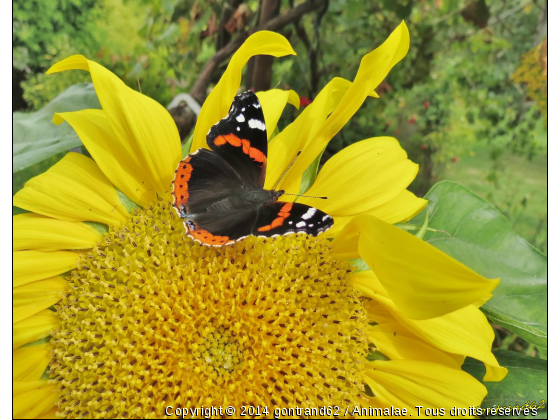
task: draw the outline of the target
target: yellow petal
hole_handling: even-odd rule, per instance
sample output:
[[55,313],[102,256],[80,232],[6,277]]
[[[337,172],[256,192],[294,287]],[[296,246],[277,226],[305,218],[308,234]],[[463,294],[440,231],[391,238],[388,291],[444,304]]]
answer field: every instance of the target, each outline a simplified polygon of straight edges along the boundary
[[289,103],[299,109],[299,97],[295,91],[291,90],[287,91],[279,89],[273,89],[266,91],[256,92],[256,96],[258,97],[261,104],[265,120],[268,139],[271,135],[276,127],[282,113],[287,103]]
[[352,144],[336,154],[325,163],[312,187],[307,191],[305,195],[316,196],[327,196],[327,200],[302,197],[299,202],[318,208],[332,216],[346,216],[355,215],[387,203],[392,200],[405,190],[417,174],[418,166],[407,159],[407,155],[396,139],[388,137],[379,137],[365,140]]
[[286,38],[279,34],[267,31],[260,31],[250,36],[236,52],[231,59],[226,70],[217,84],[207,98],[201,109],[195,128],[191,152],[203,147],[207,148],[206,137],[210,127],[226,116],[233,100],[239,89],[242,73],[242,69],[249,59],[254,56],[263,54],[278,57],[289,55],[296,55]]
[[[500,366],[491,351],[492,343],[494,339],[494,333],[484,314],[477,308],[471,305],[445,315],[425,320],[413,320],[403,315],[389,299],[378,294],[368,296],[387,310],[403,325],[413,333],[435,347],[449,353],[457,354],[472,357],[485,363],[486,369],[485,381],[501,381],[507,374],[507,369]],[[368,307],[368,312],[373,315],[383,310],[382,308]]]
[[117,191],[101,171],[95,162],[82,154],[74,153],[69,153],[46,172],[28,181],[23,188],[13,198],[14,205],[33,212],[68,221],[93,221],[111,225],[119,225],[128,218],[128,213],[118,197]]
[[60,323],[59,317],[56,313],[46,309],[28,318],[13,324],[13,348],[14,350],[25,344],[33,342],[52,334],[58,327]]
[[280,185],[280,187],[290,193],[299,192],[302,174],[327,145],[330,140],[336,135],[361,106],[370,92],[374,90],[386,76],[394,65],[398,63],[407,53],[409,46],[409,32],[403,21],[393,32],[381,46],[363,57],[355,79],[332,113],[314,136],[309,139],[306,146]]
[[[407,221],[419,214],[423,209],[427,205],[428,201],[421,198],[417,197],[412,193],[405,189],[394,198],[384,203],[369,210],[363,212],[360,214],[371,215],[387,223],[393,224]],[[337,237],[345,226],[356,216],[344,216],[334,217],[334,225],[327,233],[328,237]]]
[[13,323],[18,322],[52,306],[62,298],[64,292],[68,290],[69,286],[67,281],[59,276],[44,280],[35,281],[13,289]]
[[462,370],[452,368],[436,363],[407,360],[369,361],[364,375],[364,379],[377,399],[384,405],[402,408],[407,408],[407,414],[417,417],[427,417],[424,412],[419,416],[416,406],[423,406],[423,410],[427,408],[445,408],[445,419],[450,415],[450,409],[454,407],[464,407],[479,406],[487,392],[486,388],[474,378]]
[[45,343],[43,344],[28,346],[17,349],[13,353],[13,381],[37,381],[40,379],[48,365],[52,359],[52,344]]
[[66,251],[45,252],[29,250],[30,251],[21,251],[13,252],[13,287],[18,287],[28,283],[49,278],[69,271],[77,267],[78,253]]
[[[137,171],[131,175],[138,175],[140,181],[146,176],[150,181],[150,185],[160,196],[164,197],[170,193],[171,185],[175,170],[181,158],[181,143],[176,125],[168,111],[155,101],[128,87],[114,74],[102,66],[79,55],[75,55],[56,64],[49,69],[47,74],[73,69],[79,69],[89,71],[99,100],[108,120],[117,139],[123,144],[123,148],[131,152],[129,159],[142,168],[144,172],[141,176]],[[119,154],[119,158],[127,158]]]
[[371,216],[360,216],[360,221],[363,225],[359,243],[359,253],[376,275],[398,308],[405,316],[415,319],[423,319],[437,317],[464,307],[479,300],[483,296],[488,295],[498,284],[500,280],[488,280],[441,251],[411,234]]
[[444,352],[429,344],[415,335],[405,328],[398,322],[393,322],[379,322],[377,325],[368,327],[366,333],[368,338],[380,352],[392,360],[416,360],[437,363],[453,368],[460,369],[465,357]]
[[265,188],[271,189],[282,175],[299,151],[304,149],[306,144],[317,132],[324,123],[329,115],[338,104],[347,90],[348,90],[352,83],[342,78],[334,78],[321,90],[313,102],[307,107],[303,111],[297,118],[273,139],[269,145],[269,154],[267,162],[267,175],[265,184]]
[[[360,258],[359,247],[359,239],[362,231],[365,227],[365,223],[362,219],[355,216],[352,216],[351,220],[340,230],[331,243],[331,253],[337,258],[341,260],[346,260]],[[336,226],[336,219],[335,224],[334,229]]]
[[376,295],[381,295],[382,297],[389,298],[387,291],[383,288],[376,275],[370,270],[364,270],[358,272],[350,273],[348,280],[355,290],[359,292],[366,297],[372,298]]
[[57,415],[58,407],[55,405],[52,409],[36,417],[38,419],[52,419],[57,418]]
[[139,150],[132,141],[120,141],[115,134],[107,117],[105,111],[101,110],[86,109],[81,111],[55,114],[53,120],[57,125],[65,121],[72,126],[92,156],[98,164],[100,169],[115,186],[134,202],[142,206],[146,206],[156,200],[156,186],[152,179],[152,174],[144,168],[144,161],[138,156]]
[[29,419],[36,418],[52,410],[56,404],[60,396],[59,384],[50,384],[48,380],[37,380],[39,381],[21,382],[13,382],[13,418],[18,419]]
[[86,249],[91,248],[97,244],[102,238],[102,234],[92,227],[80,222],[70,222],[46,217],[33,213],[26,213],[13,216],[13,251],[29,249],[29,250],[48,251],[71,249]]

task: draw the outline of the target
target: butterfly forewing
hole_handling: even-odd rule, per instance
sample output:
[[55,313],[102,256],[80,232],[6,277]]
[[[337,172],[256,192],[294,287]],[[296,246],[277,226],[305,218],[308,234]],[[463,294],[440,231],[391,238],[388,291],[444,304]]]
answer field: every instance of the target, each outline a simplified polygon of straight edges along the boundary
[[208,146],[219,155],[223,157],[234,170],[247,182],[253,186],[263,188],[265,180],[267,155],[267,138],[266,127],[262,110],[259,100],[253,92],[249,91],[235,97],[229,112],[227,116],[212,127],[207,136]]

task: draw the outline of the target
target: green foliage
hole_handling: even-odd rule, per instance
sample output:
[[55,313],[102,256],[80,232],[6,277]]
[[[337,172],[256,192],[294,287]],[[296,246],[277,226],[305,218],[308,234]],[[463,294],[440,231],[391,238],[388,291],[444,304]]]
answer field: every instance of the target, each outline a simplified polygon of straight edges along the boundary
[[[516,352],[504,351],[497,351],[495,355],[500,365],[508,369],[508,374],[505,379],[500,382],[483,382],[489,392],[481,404],[481,408],[496,408],[503,407],[536,409],[536,416],[530,411],[525,415],[504,415],[492,414],[480,416],[484,418],[547,419],[548,410],[547,397],[547,361],[526,356]],[[485,367],[481,362],[468,358],[462,368],[482,382],[485,371]]]
[[527,85],[527,92],[529,97],[536,101],[539,110],[544,117],[546,124],[547,108],[548,103],[547,98],[547,41],[545,40],[532,50],[523,55],[521,64],[512,76],[512,80],[517,83],[523,83]]
[[429,214],[429,227],[433,229],[426,232],[425,240],[487,278],[501,278],[501,283],[493,293],[494,297],[483,306],[483,310],[493,322],[503,326],[528,341],[542,347],[547,346],[547,311],[545,303],[547,298],[547,258],[516,234],[505,217],[490,204],[459,184],[453,182],[445,181],[434,186],[426,196],[429,201],[427,208],[411,222],[421,226],[427,210]]
[[34,109],[40,109],[61,92],[73,84],[89,81],[89,75],[85,72],[75,71],[62,74],[48,75],[43,74],[53,63],[75,54],[82,54],[110,67],[117,61],[126,60],[131,48],[139,44],[138,30],[144,11],[142,1],[120,0],[103,0],[99,2],[91,0],[33,1],[20,0],[14,4],[14,54],[13,65],[16,71],[21,71],[26,77],[22,83],[24,100]]
[[[544,253],[547,253],[547,182],[546,175],[547,158],[546,154],[537,154],[530,160],[509,150],[505,150],[499,157],[497,161],[492,159],[489,152],[490,148],[486,143],[477,142],[468,153],[464,155],[456,162],[447,166],[441,176],[445,179],[459,182],[493,204],[510,222],[517,233]],[[535,134],[541,132],[534,140],[546,144],[546,129],[541,121],[541,127]],[[499,170],[494,169],[499,164]]]
[[200,38],[201,32],[205,29],[213,9],[204,3],[196,7],[197,2],[190,0],[153,0],[148,2],[148,9],[138,30],[138,35],[142,41],[135,48],[127,53],[128,60],[119,59],[116,68],[127,84],[136,88],[139,82],[143,93],[154,98],[166,106],[177,93],[188,91],[188,87],[192,86],[205,62],[215,53],[214,42],[201,42]]
[[28,167],[67,150],[82,144],[75,132],[67,123],[57,126],[52,121],[53,115],[58,112],[74,111],[89,108],[101,108],[91,82],[72,86],[58,96],[46,106],[40,110],[32,113],[13,113],[13,172],[18,172]]
[[51,65],[54,58],[58,55],[59,51],[67,46],[71,39],[79,38],[88,39],[81,34],[82,27],[91,19],[98,17],[99,9],[95,9],[95,0],[73,0],[51,1],[27,0],[18,0],[14,2],[13,29],[13,66],[20,70],[29,69],[33,70],[42,69]]
[[[72,111],[89,108],[101,108],[91,82],[72,86],[59,95],[45,107],[38,111],[31,113],[24,113],[18,112],[13,114],[13,165],[12,194],[17,193],[28,180],[43,173],[60,160],[70,148],[81,147],[82,143],[74,131],[66,122],[57,126],[52,121],[54,113],[59,112]],[[23,210],[13,206],[13,214],[20,214]]]

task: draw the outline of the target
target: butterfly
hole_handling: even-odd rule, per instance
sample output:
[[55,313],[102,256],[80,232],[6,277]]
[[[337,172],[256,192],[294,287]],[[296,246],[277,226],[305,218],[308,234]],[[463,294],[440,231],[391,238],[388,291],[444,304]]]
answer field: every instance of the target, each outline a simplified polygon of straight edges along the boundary
[[179,163],[173,182],[173,206],[183,220],[188,236],[204,245],[219,246],[231,244],[248,236],[271,237],[295,233],[303,233],[315,236],[333,226],[332,217],[313,207],[298,203],[277,201],[285,191],[264,190],[266,172],[268,143],[265,121],[260,102],[254,92],[248,91],[235,97],[227,116],[212,127],[206,137],[210,150],[202,148],[189,155]]

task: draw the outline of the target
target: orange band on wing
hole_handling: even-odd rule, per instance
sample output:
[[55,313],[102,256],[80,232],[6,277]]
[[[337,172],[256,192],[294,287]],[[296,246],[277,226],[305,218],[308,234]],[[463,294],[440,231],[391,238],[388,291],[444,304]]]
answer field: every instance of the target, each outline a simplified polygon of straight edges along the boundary
[[188,187],[188,181],[190,180],[193,168],[189,162],[191,158],[189,156],[180,162],[178,167],[175,173],[175,177],[173,181],[173,190],[174,204],[185,204],[188,200],[189,196]]
[[239,137],[234,134],[229,134],[225,135],[221,135],[217,137],[214,141],[214,145],[221,146],[227,143],[231,144],[231,145],[236,147],[240,147],[242,143],[241,144],[242,140]]
[[228,143],[235,147],[242,147],[242,151],[253,159],[257,162],[262,163],[266,162],[266,156],[258,149],[250,146],[250,141],[245,139],[241,139],[234,134],[228,134],[219,136],[214,139],[214,144],[217,146],[222,146]]
[[260,232],[265,232],[280,226],[284,223],[284,220],[290,216],[290,211],[292,210],[293,204],[294,203],[287,203],[283,205],[283,206],[280,210],[277,217],[273,220],[271,224],[258,228],[259,233]]
[[223,245],[235,242],[234,240],[230,240],[230,238],[226,236],[220,236],[214,235],[207,231],[202,229],[197,229],[189,232],[188,231],[188,235],[196,239],[205,244],[210,245]]

